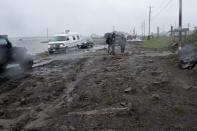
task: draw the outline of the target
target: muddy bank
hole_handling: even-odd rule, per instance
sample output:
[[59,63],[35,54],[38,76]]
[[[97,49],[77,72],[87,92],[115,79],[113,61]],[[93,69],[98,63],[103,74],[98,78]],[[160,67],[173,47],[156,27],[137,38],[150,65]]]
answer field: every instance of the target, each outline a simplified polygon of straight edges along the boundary
[[190,129],[196,130],[197,116],[197,98],[196,94],[197,88],[197,67],[191,71],[183,71],[177,68],[177,58],[172,54],[167,54],[166,51],[159,51],[142,49],[137,45],[127,47],[127,53],[121,55],[111,56],[107,55],[105,50],[99,50],[95,52],[85,54],[67,59],[56,59],[43,66],[35,67],[31,72],[23,72],[21,77],[14,79],[1,76],[0,81],[0,130],[28,130],[41,131],[90,130],[125,130],[140,129],[144,130],[151,129]]

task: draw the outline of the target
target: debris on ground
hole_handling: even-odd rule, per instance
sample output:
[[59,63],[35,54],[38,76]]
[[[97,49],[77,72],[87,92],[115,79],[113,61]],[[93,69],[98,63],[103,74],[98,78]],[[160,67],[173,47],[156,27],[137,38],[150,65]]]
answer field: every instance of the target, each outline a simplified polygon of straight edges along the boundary
[[[27,77],[18,77],[18,79],[7,78],[5,74],[0,77],[0,130],[6,131],[13,130],[17,131],[22,130],[33,131],[52,131],[79,130],[83,131],[98,130],[120,130],[151,129],[155,130],[160,129],[172,129],[176,130],[177,128],[195,130],[197,129],[197,96],[196,94],[197,90],[196,86],[197,76],[197,69],[189,70],[185,71],[177,68],[176,60],[176,56],[161,50],[142,49],[137,45],[132,44],[126,48],[129,55],[108,56],[105,49],[95,52],[66,59],[55,59],[42,66],[35,67],[32,71],[21,73]],[[185,87],[193,87],[186,90]]]
[[186,45],[182,48],[183,49],[179,51],[179,55],[180,67],[183,69],[191,69],[196,65],[197,61],[197,47],[196,47],[192,45]]

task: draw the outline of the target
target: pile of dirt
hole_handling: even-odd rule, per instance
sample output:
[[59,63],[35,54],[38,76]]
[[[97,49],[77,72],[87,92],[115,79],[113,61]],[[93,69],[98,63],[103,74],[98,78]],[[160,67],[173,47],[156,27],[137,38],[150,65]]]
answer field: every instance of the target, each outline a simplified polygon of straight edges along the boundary
[[149,129],[191,129],[196,130],[197,116],[197,98],[196,94],[197,88],[197,69],[194,68],[193,71],[183,71],[178,68],[178,61],[174,55],[162,56],[164,55],[156,55],[163,53],[160,51],[155,51],[142,49],[137,46],[132,47],[127,53],[123,55],[109,56],[102,50],[86,55],[82,58],[78,58],[65,60],[56,60],[42,67],[34,68],[32,72],[28,72],[26,77],[16,79],[0,78],[0,130],[24,130],[45,131],[85,130],[125,130],[140,129],[144,130]]

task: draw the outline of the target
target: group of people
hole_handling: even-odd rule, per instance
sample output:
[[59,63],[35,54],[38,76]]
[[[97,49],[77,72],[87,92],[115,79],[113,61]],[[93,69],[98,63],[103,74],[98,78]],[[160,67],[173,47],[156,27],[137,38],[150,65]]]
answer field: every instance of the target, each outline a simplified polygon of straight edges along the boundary
[[111,33],[109,33],[106,39],[106,43],[108,44],[108,53],[111,55],[115,55],[115,49],[116,45],[119,45],[121,48],[121,53],[124,53],[125,52],[126,42],[126,36],[125,38],[124,34],[118,34],[115,32]]

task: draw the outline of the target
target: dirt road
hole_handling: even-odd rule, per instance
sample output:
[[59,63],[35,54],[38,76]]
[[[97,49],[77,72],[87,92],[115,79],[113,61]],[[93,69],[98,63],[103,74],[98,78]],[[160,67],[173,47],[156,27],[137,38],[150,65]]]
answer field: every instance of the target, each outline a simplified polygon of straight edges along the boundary
[[197,130],[197,97],[196,93],[197,89],[197,68],[183,71],[178,68],[176,56],[165,50],[159,50],[143,49],[136,45],[127,45],[127,53],[114,56],[107,55],[105,49],[94,52],[82,54],[68,59],[53,59],[45,65],[36,67],[31,71],[27,72],[20,72],[18,77],[11,77],[13,72],[17,72],[17,69],[13,69],[0,77],[0,130],[7,131],[11,130],[16,131],[24,130],[31,131],[57,131],[78,130],[82,131],[105,130],[126,130],[139,129],[143,130],[152,129],[186,129]]

